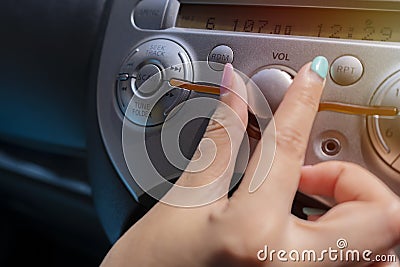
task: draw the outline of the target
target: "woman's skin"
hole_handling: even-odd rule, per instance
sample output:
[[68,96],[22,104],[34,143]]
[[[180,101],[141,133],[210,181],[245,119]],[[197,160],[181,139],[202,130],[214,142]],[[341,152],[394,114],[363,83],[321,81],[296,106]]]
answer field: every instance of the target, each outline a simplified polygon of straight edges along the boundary
[[[103,261],[102,266],[178,267],[239,266],[341,266],[349,264],[358,266],[398,266],[392,263],[349,263],[329,260],[327,256],[324,262],[280,262],[275,254],[274,262],[257,260],[257,253],[267,245],[269,250],[314,250],[318,253],[329,248],[337,249],[336,241],[342,237],[348,241],[348,249],[371,250],[374,254],[387,254],[400,240],[400,205],[399,198],[375,176],[366,170],[356,165],[344,162],[327,162],[312,166],[303,166],[306,148],[309,140],[309,135],[317,112],[327,73],[327,67],[309,63],[300,70],[275,115],[276,133],[276,154],[270,171],[266,180],[257,191],[249,193],[250,182],[258,166],[258,157],[260,153],[260,144],[256,149],[249,163],[241,185],[230,199],[226,196],[210,204],[196,208],[178,208],[159,202],[144,217],[128,230],[114,246]],[[209,183],[222,174],[228,188],[233,171],[233,164],[225,156],[232,151],[237,154],[237,144],[241,143],[247,123],[247,104],[238,96],[247,97],[246,88],[243,81],[234,71],[231,65],[226,65],[223,75],[221,101],[229,106],[238,114],[240,121],[224,116],[224,108],[218,108],[213,116],[224,121],[225,129],[211,119],[204,137],[213,140],[217,149],[216,158],[210,167],[200,173],[184,173],[177,183],[184,186],[193,187]],[[333,197],[336,201],[337,205],[323,215],[308,221],[300,219],[291,214],[292,203],[297,189],[307,194]],[[230,141],[227,132],[232,133]]]

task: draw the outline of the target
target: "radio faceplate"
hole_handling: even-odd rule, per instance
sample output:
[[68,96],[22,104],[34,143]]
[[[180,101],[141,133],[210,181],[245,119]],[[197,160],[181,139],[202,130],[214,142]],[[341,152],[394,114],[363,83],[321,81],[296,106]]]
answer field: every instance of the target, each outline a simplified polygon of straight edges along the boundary
[[[400,107],[400,97],[392,86],[386,86],[388,79],[400,71],[400,43],[362,40],[345,40],[328,38],[292,36],[180,28],[174,27],[180,3],[191,3],[216,4],[216,2],[196,1],[166,1],[144,0],[140,2],[129,0],[115,0],[110,17],[102,53],[98,78],[97,99],[98,119],[104,143],[112,162],[133,196],[138,198],[143,192],[134,181],[125,162],[122,145],[122,135],[123,113],[121,109],[122,101],[129,101],[122,97],[121,77],[129,80],[127,87],[135,93],[138,89],[131,86],[132,82],[130,75],[137,74],[136,69],[140,71],[146,66],[145,73],[152,73],[152,70],[174,68],[179,62],[188,64],[184,74],[186,79],[196,79],[197,68],[191,69],[190,62],[201,61],[210,61],[210,68],[217,73],[221,71],[212,64],[231,62],[234,67],[250,77],[265,69],[280,69],[293,76],[303,65],[319,55],[325,56],[332,65],[322,100],[364,105],[376,103],[376,96],[389,90],[393,103]],[[340,160],[354,162],[370,170],[387,183],[400,194],[400,152],[387,160],[380,143],[376,141],[376,126],[372,127],[367,118],[320,111],[316,119],[306,157],[307,165],[329,160]],[[218,1],[218,4],[288,6],[304,6],[346,8],[400,11],[400,4],[394,1],[300,1],[254,1],[243,3],[236,1]],[[146,142],[152,145],[149,152],[158,165],[157,169],[167,177],[179,176],[179,171],[170,166],[162,154],[162,149],[159,141],[160,127],[159,122],[146,129]],[[400,121],[397,119],[384,126],[395,134],[381,137],[391,146],[391,153],[400,146],[398,127]],[[178,48],[170,48],[168,53],[176,52],[172,63],[164,64],[165,56],[156,48],[166,42],[175,44]],[[142,57],[132,60],[140,67],[125,71],[126,64],[137,49],[146,50]],[[192,128],[184,145],[193,146],[193,136],[198,136],[204,124],[199,123]],[[139,136],[143,129],[142,123],[133,123],[128,127]],[[150,43],[155,45],[154,49],[145,46]],[[271,105],[277,106],[278,96]],[[191,94],[191,99],[197,95]]]

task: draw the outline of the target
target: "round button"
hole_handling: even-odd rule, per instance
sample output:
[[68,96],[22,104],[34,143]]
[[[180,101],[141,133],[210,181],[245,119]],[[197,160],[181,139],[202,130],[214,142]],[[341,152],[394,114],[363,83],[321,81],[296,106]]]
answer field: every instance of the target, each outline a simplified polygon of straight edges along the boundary
[[232,49],[228,46],[224,45],[220,45],[216,47],[209,53],[208,60],[209,65],[212,69],[217,71],[221,71],[224,69],[224,65],[228,63],[232,63],[234,58],[234,54]]
[[136,7],[133,15],[135,24],[140,28],[145,29],[158,30],[162,29],[164,15],[168,1],[147,0],[145,1],[140,1]]
[[170,87],[168,80],[172,78],[179,79],[191,80],[193,76],[190,58],[182,47],[176,43],[165,39],[154,39],[140,45],[132,50],[121,66],[119,74],[117,77],[117,98],[119,107],[128,120],[136,124],[142,126],[155,126],[163,123],[168,116],[168,112],[188,98],[190,92],[186,90],[176,89]]
[[[287,90],[293,81],[292,74],[294,77],[295,72],[285,67],[281,66],[269,66],[259,71],[251,77],[252,81],[256,84],[263,93],[267,100],[273,113],[275,113],[283,98]],[[251,99],[252,97],[251,92],[249,92],[249,101],[253,101]],[[291,74],[287,73],[290,72]]]
[[[266,66],[255,73],[247,83],[248,93],[248,102],[250,107],[252,107],[251,112],[256,115],[261,119],[270,119],[267,117],[263,118],[262,114],[269,116],[270,112],[265,112],[265,105],[260,105],[261,103],[254,92],[261,90],[267,101],[272,112],[275,113],[287,90],[293,81],[293,77],[297,74],[294,71],[286,67],[278,65],[271,66]],[[249,116],[249,126],[251,130],[259,131],[258,121],[251,119],[253,116]]]
[[[147,64],[142,67],[137,73],[135,84],[136,89],[141,93],[145,95],[149,95],[153,94],[156,90],[158,90],[160,84],[162,80],[162,74],[160,69],[156,65],[152,64]],[[149,80],[149,82],[145,83],[145,82]],[[134,81],[133,79],[132,82]]]
[[[368,121],[368,128],[372,142],[377,152],[386,163],[396,169],[399,170],[400,142],[400,117],[393,118],[387,117],[370,117]],[[371,103],[372,106],[391,106],[400,108],[400,71],[387,79],[375,93]]]
[[353,84],[360,80],[363,74],[364,69],[362,64],[359,59],[353,56],[342,56],[334,61],[331,67],[331,76],[334,82],[339,85],[344,86],[348,86]]

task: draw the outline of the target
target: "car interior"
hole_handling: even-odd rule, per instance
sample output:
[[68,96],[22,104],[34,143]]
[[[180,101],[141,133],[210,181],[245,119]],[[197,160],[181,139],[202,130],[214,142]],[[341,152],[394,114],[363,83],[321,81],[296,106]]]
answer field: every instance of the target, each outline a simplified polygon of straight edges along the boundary
[[[396,193],[400,194],[400,31],[397,21],[400,16],[400,2],[393,0],[217,0],[67,0],[51,1],[3,0],[0,4],[0,197],[1,222],[0,266],[20,266],[26,264],[44,266],[98,266],[113,244],[163,196],[180,176],[203,136],[208,120],[205,115],[213,112],[215,106],[204,106],[199,117],[183,121],[185,106],[192,100],[203,98],[219,99],[217,95],[193,90],[181,84],[219,85],[224,64],[230,63],[260,90],[268,103],[267,114],[275,111],[301,66],[322,54],[329,60],[330,68],[322,101],[326,109],[317,115],[307,151],[305,165],[334,160],[353,162],[373,172]],[[292,213],[304,219],[303,207],[327,209],[332,205],[332,200],[298,193],[293,205]],[[163,129],[177,129],[178,142],[169,154],[164,151]],[[178,165],[171,161],[171,154],[178,154],[184,158]],[[240,172],[231,187],[232,193],[240,181]],[[257,132],[257,122],[250,120],[252,130]]]

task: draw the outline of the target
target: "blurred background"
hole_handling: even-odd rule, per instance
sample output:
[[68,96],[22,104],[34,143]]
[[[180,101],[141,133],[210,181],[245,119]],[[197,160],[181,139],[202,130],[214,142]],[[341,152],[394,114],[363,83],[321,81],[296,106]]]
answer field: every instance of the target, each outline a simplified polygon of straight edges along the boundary
[[0,227],[0,266],[20,266],[25,264],[43,266],[98,266],[110,246],[98,219],[92,200],[92,193],[87,173],[86,122],[87,97],[94,53],[101,37],[101,23],[106,4],[106,0],[61,0],[57,1],[39,0],[34,1],[22,0],[1,0],[0,5],[0,210],[1,214]]

